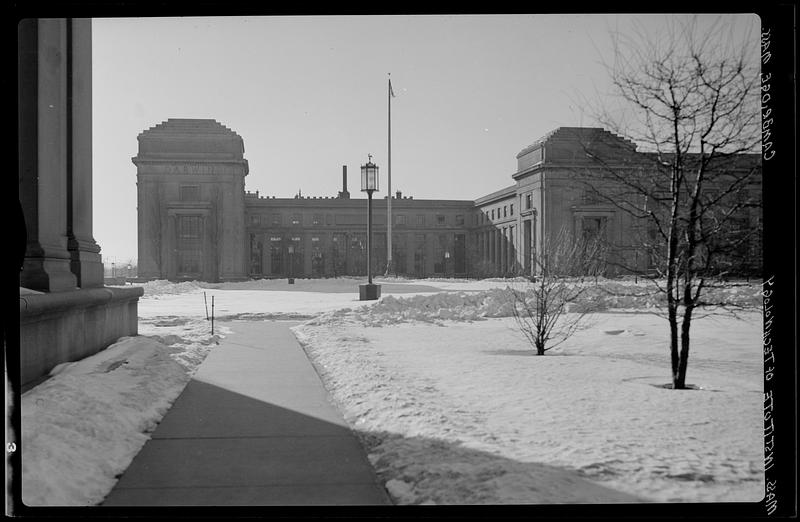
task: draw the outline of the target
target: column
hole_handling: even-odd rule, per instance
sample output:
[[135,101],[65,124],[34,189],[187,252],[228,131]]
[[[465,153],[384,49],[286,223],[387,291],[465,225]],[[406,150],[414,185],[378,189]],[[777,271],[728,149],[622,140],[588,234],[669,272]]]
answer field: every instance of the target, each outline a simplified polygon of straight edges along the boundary
[[507,265],[506,228],[504,227],[499,230],[498,241],[498,249],[501,275],[506,273]]
[[178,231],[178,227],[177,223],[178,217],[173,213],[169,215],[167,222],[167,230],[163,240],[162,267],[162,277],[169,279],[174,279],[177,274],[177,257],[178,243],[177,239]]
[[493,247],[493,259],[494,269],[499,272],[501,265],[501,259],[500,236],[500,230],[495,227],[492,231]]
[[510,270],[515,271],[517,263],[517,257],[515,235],[515,226],[509,226],[509,258]]
[[489,229],[487,232],[487,246],[488,260],[490,264],[494,265],[495,261],[494,254],[495,254],[494,249],[494,229]]
[[71,63],[69,94],[71,124],[71,163],[67,165],[68,182],[67,207],[68,248],[71,260],[71,270],[76,277],[78,286],[85,288],[103,286],[103,268],[100,255],[100,248],[93,237],[92,192],[92,106],[91,21],[87,19],[72,19],[70,33],[72,48],[70,55]]
[[49,292],[72,290],[77,287],[77,280],[70,268],[70,255],[67,249],[67,135],[68,129],[67,68],[68,64],[67,23],[66,19],[27,19],[20,23],[18,33],[18,53],[32,58],[19,61],[18,86],[19,199],[22,205],[28,241],[20,281],[21,286],[40,291]]

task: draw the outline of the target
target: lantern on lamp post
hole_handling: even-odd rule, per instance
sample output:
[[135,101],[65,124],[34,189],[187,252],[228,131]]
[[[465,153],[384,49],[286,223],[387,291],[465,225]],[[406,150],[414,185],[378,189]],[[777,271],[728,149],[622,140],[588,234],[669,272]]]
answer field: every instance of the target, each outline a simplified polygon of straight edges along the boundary
[[448,277],[448,261],[450,257],[450,253],[449,251],[445,251],[444,256],[444,273],[445,277]]
[[361,166],[361,190],[367,193],[368,199],[367,242],[367,261],[368,283],[359,285],[359,290],[360,300],[374,300],[380,298],[380,285],[373,284],[372,277],[371,241],[372,229],[372,194],[378,190],[378,166],[372,163],[370,153],[367,164]]

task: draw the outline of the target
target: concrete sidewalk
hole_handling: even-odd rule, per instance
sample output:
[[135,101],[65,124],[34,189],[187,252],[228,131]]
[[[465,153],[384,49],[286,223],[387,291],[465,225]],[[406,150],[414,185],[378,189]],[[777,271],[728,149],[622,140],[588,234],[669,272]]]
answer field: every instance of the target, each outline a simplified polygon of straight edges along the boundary
[[336,409],[332,406],[316,372],[285,322],[237,322],[224,323],[233,330],[208,356],[104,502],[102,506],[210,506],[328,505],[391,504],[387,494],[378,482],[361,446]]

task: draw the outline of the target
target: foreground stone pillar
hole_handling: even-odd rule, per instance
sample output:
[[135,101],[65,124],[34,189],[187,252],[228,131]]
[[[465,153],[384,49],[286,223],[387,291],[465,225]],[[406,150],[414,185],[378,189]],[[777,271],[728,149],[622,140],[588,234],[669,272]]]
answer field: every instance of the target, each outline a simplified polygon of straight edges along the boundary
[[71,262],[71,270],[76,277],[78,286],[84,288],[103,287],[103,269],[99,247],[93,238],[92,223],[92,105],[91,22],[87,19],[72,19],[69,34],[72,48],[71,53],[70,95],[71,101],[71,162],[67,165],[68,197],[67,203],[68,245]]
[[36,20],[28,18],[20,23],[18,34],[20,59],[18,72],[19,84],[19,194],[28,235],[28,243],[20,281],[21,286],[39,291],[50,292],[72,290],[77,288],[77,279],[70,269],[70,255],[67,249],[67,139],[68,135],[67,62],[67,21],[63,19]]
[[78,360],[102,350],[120,338],[137,334],[137,303],[144,290],[140,287],[103,288],[99,247],[92,237],[91,102],[91,21],[87,19],[25,19],[18,25],[18,89],[19,197],[23,212],[28,240],[19,286],[36,291],[19,290],[19,357],[9,369],[9,373],[20,371],[19,380],[13,377],[14,386],[33,386],[58,364]]

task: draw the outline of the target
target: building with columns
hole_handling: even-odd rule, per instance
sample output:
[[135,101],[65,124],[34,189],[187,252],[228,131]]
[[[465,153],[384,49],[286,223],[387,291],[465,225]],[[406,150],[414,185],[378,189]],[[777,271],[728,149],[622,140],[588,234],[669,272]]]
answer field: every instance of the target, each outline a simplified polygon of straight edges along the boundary
[[[19,276],[20,294],[19,364],[21,385],[29,384],[44,376],[59,363],[78,360],[105,348],[119,338],[137,334],[137,302],[143,291],[139,288],[104,288],[100,248],[92,236],[92,70],[91,21],[87,19],[54,19],[24,19],[18,25],[18,104],[19,198],[27,241],[22,269]],[[9,361],[9,373],[15,375],[12,365]]]
[[[342,190],[336,196],[279,198],[244,190],[244,179],[248,172],[242,137],[213,120],[169,119],[139,134],[139,154],[132,159],[137,168],[139,232],[139,277],[217,281],[283,277],[325,277],[366,274],[366,215],[365,200],[350,199],[347,183],[347,166],[342,167]],[[593,193],[581,182],[588,170],[599,168],[587,155],[589,149],[604,159],[604,165],[622,169],[643,169],[651,159],[636,150],[635,145],[601,128],[560,127],[519,152],[512,185],[472,200],[420,199],[392,193],[392,257],[395,273],[417,277],[442,276],[479,277],[537,273],[536,257],[546,239],[565,229],[575,237],[601,237],[614,246],[609,255],[620,262],[609,265],[609,273],[621,272],[620,265],[647,270],[649,259],[633,247],[638,225],[630,215]],[[386,239],[387,197],[373,201],[373,273],[382,273],[386,265]],[[760,271],[760,245],[749,245],[752,272]],[[760,213],[746,216],[745,227],[758,227]],[[760,167],[760,155],[745,158],[748,168]],[[760,174],[751,189],[760,199]]]

